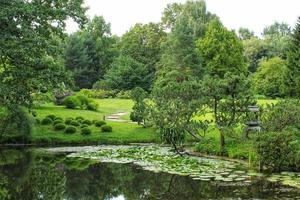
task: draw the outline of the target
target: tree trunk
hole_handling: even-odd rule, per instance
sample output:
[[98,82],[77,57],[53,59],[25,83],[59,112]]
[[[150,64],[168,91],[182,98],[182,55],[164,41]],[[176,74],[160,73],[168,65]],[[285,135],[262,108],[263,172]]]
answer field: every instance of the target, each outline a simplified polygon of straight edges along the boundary
[[221,156],[224,156],[226,152],[225,149],[225,136],[223,131],[221,129],[220,132],[220,144]]

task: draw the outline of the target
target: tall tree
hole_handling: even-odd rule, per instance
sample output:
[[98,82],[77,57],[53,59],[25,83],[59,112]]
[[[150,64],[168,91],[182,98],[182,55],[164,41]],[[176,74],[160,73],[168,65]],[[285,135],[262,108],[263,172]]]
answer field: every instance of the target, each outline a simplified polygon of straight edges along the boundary
[[101,16],[96,16],[90,21],[84,29],[70,36],[66,46],[65,57],[66,62],[65,63],[66,67],[73,72],[75,81],[77,87],[82,88],[91,88],[94,83],[98,80],[103,78],[104,74],[106,73],[114,59],[118,54],[117,50],[115,46],[116,42],[116,38],[111,35],[110,24],[105,22],[104,18]]
[[229,72],[233,74],[244,74],[246,71],[246,66],[244,61],[243,52],[243,47],[241,42],[233,31],[229,31],[217,20],[213,20],[209,25],[206,32],[205,37],[197,42],[197,46],[199,50],[200,54],[203,59],[203,66],[207,74],[208,74],[222,78],[224,77],[225,73]]
[[248,28],[241,28],[243,27],[239,28],[238,33],[240,39],[242,40],[246,40],[251,38],[254,37],[254,32],[249,30]]
[[[122,55],[128,56],[145,65],[148,71],[149,80],[154,80],[156,69],[157,64],[161,56],[161,46],[162,42],[164,42],[166,38],[166,34],[163,30],[160,24],[150,23],[148,24],[137,24],[133,27],[126,33],[122,37],[119,44],[120,50]],[[151,81],[147,89],[149,90],[153,82]]]
[[299,91],[300,85],[300,18],[299,16],[297,23],[293,32],[291,41],[289,45],[289,49],[287,55],[287,60],[288,62],[287,66],[289,70],[289,74],[287,82],[288,86],[290,90],[290,96],[299,96],[300,94],[300,89]]

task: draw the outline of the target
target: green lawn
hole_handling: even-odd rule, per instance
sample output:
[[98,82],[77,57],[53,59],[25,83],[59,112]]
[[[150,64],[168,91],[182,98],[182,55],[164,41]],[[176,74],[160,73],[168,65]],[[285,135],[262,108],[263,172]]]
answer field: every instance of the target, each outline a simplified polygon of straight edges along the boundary
[[[113,127],[113,131],[110,133],[102,133],[101,130],[93,125],[91,126],[92,134],[87,136],[80,135],[79,130],[74,134],[66,134],[61,131],[55,131],[52,125],[47,126],[41,125],[36,125],[33,130],[32,136],[32,140],[34,143],[45,144],[82,144],[125,144],[137,142],[156,142],[158,139],[152,128],[144,128],[133,123],[107,122],[107,124]],[[126,112],[130,113],[133,103],[131,100],[123,99],[95,99],[99,105],[98,111],[78,110],[67,109],[62,106],[57,106],[51,103],[43,105],[35,110],[37,113],[37,118],[42,119],[48,115],[53,114],[64,119],[70,117],[76,117],[80,116],[86,119],[93,120],[102,120],[103,116],[107,116],[119,112]],[[129,114],[122,117],[125,119],[129,119]]]

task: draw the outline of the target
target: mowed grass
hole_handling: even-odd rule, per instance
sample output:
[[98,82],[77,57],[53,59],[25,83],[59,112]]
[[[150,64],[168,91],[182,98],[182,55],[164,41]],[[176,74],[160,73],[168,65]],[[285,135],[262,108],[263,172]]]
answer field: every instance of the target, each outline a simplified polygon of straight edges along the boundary
[[[86,136],[80,134],[80,127],[75,134],[66,134],[62,131],[55,131],[53,125],[36,125],[33,129],[32,139],[33,143],[53,145],[66,144],[72,145],[77,144],[124,144],[140,142],[158,142],[158,136],[152,128],[144,128],[134,123],[112,122],[107,121],[108,125],[112,126],[113,131],[109,133],[103,133],[100,128],[93,125],[89,127],[92,131],[92,134]],[[85,119],[94,120],[103,120],[103,116],[108,116],[120,112],[127,112],[128,114],[122,117],[128,120],[133,104],[132,100],[124,99],[95,99],[99,106],[98,111],[92,111],[76,109],[67,109],[63,106],[57,106],[51,103],[42,106],[36,109],[38,119],[42,119],[48,115],[53,114],[57,117],[60,117],[64,119],[71,117],[75,118],[80,116]]]

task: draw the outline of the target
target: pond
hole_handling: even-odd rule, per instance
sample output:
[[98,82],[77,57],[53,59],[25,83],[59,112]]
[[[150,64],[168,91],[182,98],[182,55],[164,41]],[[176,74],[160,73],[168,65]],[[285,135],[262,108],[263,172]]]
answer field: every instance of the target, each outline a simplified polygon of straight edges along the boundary
[[250,184],[233,184],[221,182],[200,180],[195,180],[189,176],[182,176],[160,172],[156,172],[145,170],[140,166],[129,163],[121,163],[101,162],[67,155],[71,154],[62,151],[54,153],[49,152],[37,151],[34,149],[0,149],[0,200],[35,200],[39,199],[52,200],[116,200],[136,200],[140,199],[183,200],[214,199],[300,199],[300,190],[292,187],[284,186],[276,182],[267,181],[263,178],[256,180]]

